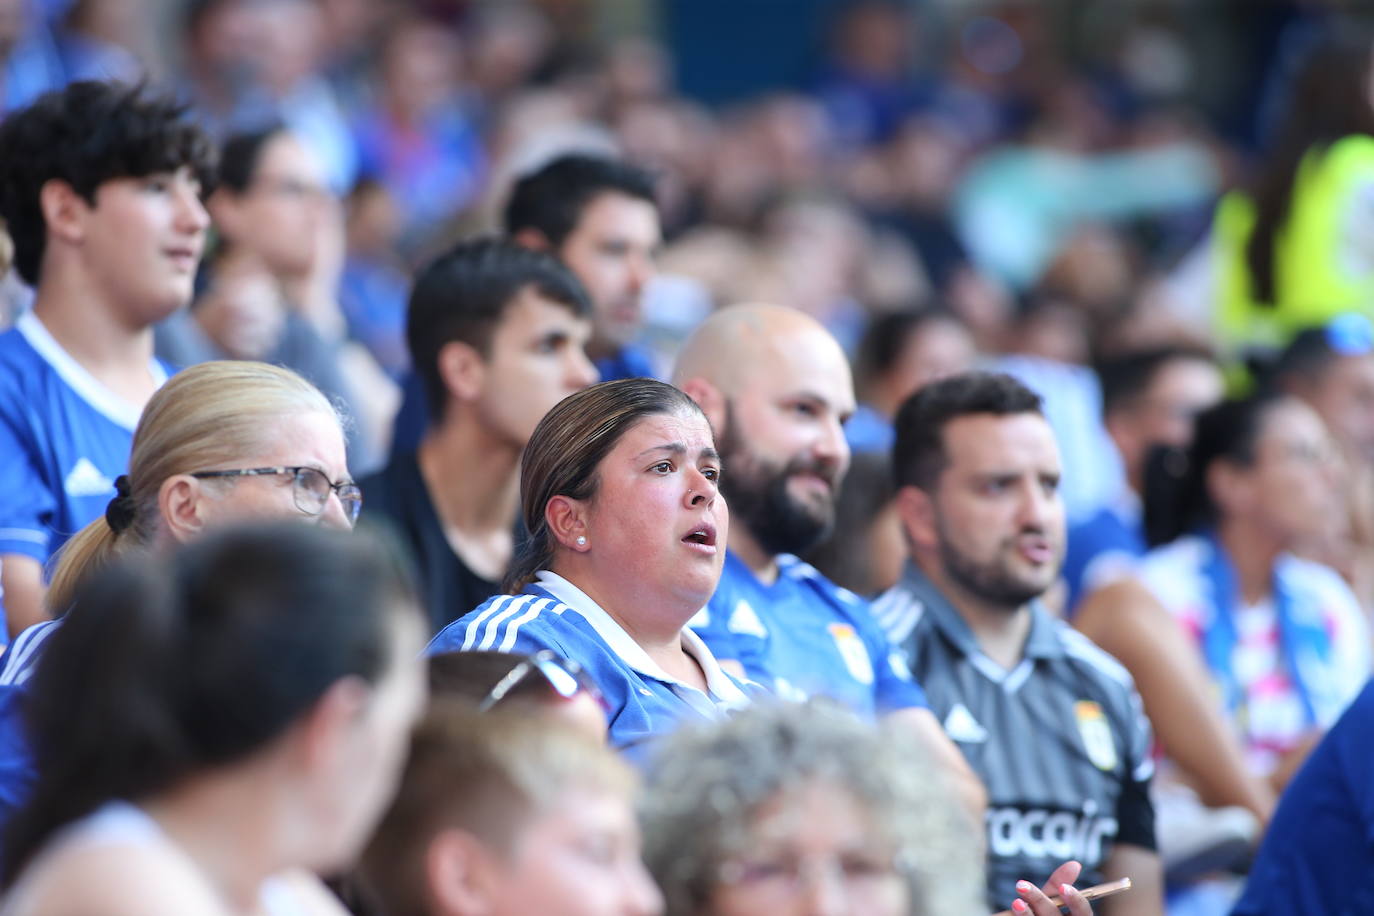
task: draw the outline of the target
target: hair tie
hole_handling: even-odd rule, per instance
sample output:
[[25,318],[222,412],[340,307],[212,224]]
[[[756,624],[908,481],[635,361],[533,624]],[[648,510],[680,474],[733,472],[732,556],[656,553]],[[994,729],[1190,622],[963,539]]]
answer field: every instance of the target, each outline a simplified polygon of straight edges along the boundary
[[115,482],[116,496],[111,499],[106,508],[105,517],[108,525],[115,534],[119,534],[133,523],[136,512],[136,505],[132,497],[130,481],[127,475],[122,474],[118,476]]

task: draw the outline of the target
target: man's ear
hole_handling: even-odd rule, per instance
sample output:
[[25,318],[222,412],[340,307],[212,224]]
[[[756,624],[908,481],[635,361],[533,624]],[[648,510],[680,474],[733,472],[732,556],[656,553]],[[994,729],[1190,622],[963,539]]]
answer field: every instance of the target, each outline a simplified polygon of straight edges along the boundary
[[456,401],[472,401],[479,397],[485,384],[486,361],[473,345],[460,341],[451,341],[440,349],[437,359],[439,373],[451,398]]
[[524,247],[538,251],[549,252],[553,247],[545,234],[536,228],[527,227],[517,231],[511,238],[514,242]]
[[693,376],[683,381],[678,387],[696,402],[705,415],[718,439],[726,434],[727,413],[725,396],[716,386],[701,376]]
[[932,549],[938,545],[939,536],[934,507],[931,495],[918,487],[907,485],[898,490],[895,502],[901,525],[909,544],[925,549]]
[[[568,549],[583,552],[591,545],[586,523],[586,504],[582,501],[563,495],[559,495],[550,499],[545,510],[545,519],[551,535],[559,544]],[[579,537],[583,538],[583,544],[576,543]]]
[[480,916],[492,912],[500,889],[492,854],[470,832],[456,828],[448,828],[435,833],[424,852],[424,868],[426,884],[425,898],[436,907],[435,912],[444,916]]
[[79,244],[85,236],[85,216],[92,208],[68,182],[58,179],[51,179],[43,184],[39,192],[39,203],[48,233],[71,244]]

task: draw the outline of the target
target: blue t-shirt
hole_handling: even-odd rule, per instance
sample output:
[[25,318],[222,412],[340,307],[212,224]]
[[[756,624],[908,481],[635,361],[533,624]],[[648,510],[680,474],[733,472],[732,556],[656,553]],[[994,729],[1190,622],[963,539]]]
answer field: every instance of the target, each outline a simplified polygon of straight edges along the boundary
[[609,738],[611,745],[639,757],[648,740],[671,731],[682,721],[718,719],[725,711],[749,704],[751,696],[763,693],[757,686],[741,684],[722,671],[709,649],[689,630],[683,630],[683,648],[696,659],[706,677],[710,692],[705,693],[670,676],[658,666],[615,620],[573,584],[547,570],[520,594],[495,596],[439,632],[427,647],[429,654],[451,651],[498,651],[530,654],[546,648],[580,665],[602,693],[608,705]]
[[[141,410],[119,399],[72,358],[51,335],[31,311],[20,317],[14,328],[0,335],[0,554],[20,554],[45,562],[74,534],[102,513],[115,492],[113,480],[127,471],[134,430]],[[149,366],[159,386],[167,376],[167,367],[155,361]]]
[[30,680],[48,639],[59,629],[61,618],[38,623],[26,629],[18,636],[0,661],[0,833],[12,815],[26,799],[37,777],[34,767],[22,709],[23,700],[28,692]]
[[657,378],[658,374],[649,351],[641,346],[631,344],[623,347],[613,355],[595,360],[595,366],[598,371],[600,381],[608,381],[638,377]]
[[1374,873],[1374,783],[1369,766],[1374,754],[1374,684],[1367,685],[1302,766],[1283,795],[1253,865],[1243,894],[1232,916],[1266,916],[1270,914],[1317,913],[1334,916],[1374,913],[1374,886],[1367,877]]
[[1068,588],[1066,605],[1071,614],[1084,595],[1130,572],[1138,559],[1144,556],[1148,549],[1145,539],[1139,499],[1127,490],[1117,501],[1103,507],[1089,517],[1069,527],[1066,552],[1062,573]]
[[727,551],[721,581],[706,608],[689,623],[718,658],[739,661],[748,677],[787,699],[798,700],[815,696],[832,698],[860,715],[873,717],[906,708],[927,708],[926,695],[877,624],[866,600],[830,582],[810,565],[786,553],[778,556],[779,576],[772,585],[763,584],[734,552]]

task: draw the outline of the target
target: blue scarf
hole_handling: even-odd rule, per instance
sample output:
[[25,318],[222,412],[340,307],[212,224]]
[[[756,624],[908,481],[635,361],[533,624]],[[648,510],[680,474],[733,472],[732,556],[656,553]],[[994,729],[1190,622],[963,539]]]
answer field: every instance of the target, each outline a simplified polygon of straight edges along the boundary
[[[1281,661],[1286,667],[1311,725],[1326,719],[1318,715],[1319,706],[1327,710],[1334,699],[1330,675],[1331,641],[1319,608],[1299,607],[1277,571],[1272,577],[1271,592],[1278,622]],[[1238,637],[1235,619],[1241,595],[1234,567],[1213,530],[1202,533],[1211,551],[1202,571],[1210,588],[1214,615],[1202,634],[1204,655],[1210,668],[1219,681],[1227,707],[1233,714],[1245,706],[1244,690],[1235,677],[1232,661]]]

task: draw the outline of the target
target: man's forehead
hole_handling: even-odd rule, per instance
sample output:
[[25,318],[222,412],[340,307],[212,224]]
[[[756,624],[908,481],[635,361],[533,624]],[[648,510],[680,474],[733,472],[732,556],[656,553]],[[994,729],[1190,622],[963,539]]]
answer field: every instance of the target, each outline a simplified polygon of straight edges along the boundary
[[1041,414],[1030,412],[1003,415],[987,413],[969,414],[950,420],[944,428],[943,442],[948,467],[976,473],[1000,470],[1020,470],[1030,466],[1039,471],[1059,472],[1060,454],[1052,429]]

